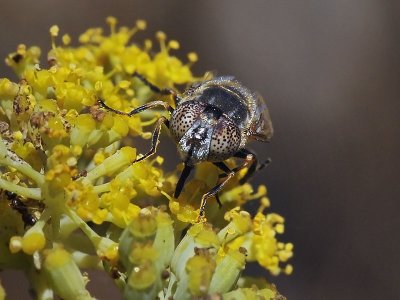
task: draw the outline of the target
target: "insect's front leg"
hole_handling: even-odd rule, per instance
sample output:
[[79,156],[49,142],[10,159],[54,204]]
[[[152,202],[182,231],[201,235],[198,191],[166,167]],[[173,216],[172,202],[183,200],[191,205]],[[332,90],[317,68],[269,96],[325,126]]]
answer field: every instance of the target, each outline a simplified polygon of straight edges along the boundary
[[141,157],[140,158],[135,160],[135,163],[143,160],[155,154],[157,147],[159,143],[160,134],[162,125],[164,124],[168,129],[169,127],[169,121],[163,116],[157,120],[155,128],[152,135],[151,143],[151,147],[149,151]]
[[[140,106],[136,108],[129,112],[123,112],[112,108],[105,104],[105,102],[100,98],[98,98],[98,102],[100,106],[114,113],[128,116],[132,116],[141,112],[145,110],[150,109],[157,106],[162,106],[171,113],[173,112],[173,108],[163,101],[153,101]],[[143,160],[153,155],[156,151],[159,141],[162,124],[166,125],[169,129],[169,122],[166,117],[162,116],[157,121],[152,136],[151,146],[150,150],[141,157],[134,162],[138,162]]]

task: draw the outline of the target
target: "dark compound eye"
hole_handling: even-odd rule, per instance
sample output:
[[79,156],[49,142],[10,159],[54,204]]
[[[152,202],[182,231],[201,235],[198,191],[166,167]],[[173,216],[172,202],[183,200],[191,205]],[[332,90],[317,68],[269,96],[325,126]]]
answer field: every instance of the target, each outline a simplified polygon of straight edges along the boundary
[[174,112],[171,118],[172,119],[170,123],[171,125],[171,131],[174,136],[176,140],[180,140],[184,134],[188,131],[199,116],[203,112],[204,108],[203,106],[198,104],[190,101],[181,104]]
[[219,121],[213,133],[211,142],[210,146],[209,159],[211,161],[221,161],[229,158],[233,156],[237,151],[240,145],[240,132],[236,125],[229,119],[222,117]]

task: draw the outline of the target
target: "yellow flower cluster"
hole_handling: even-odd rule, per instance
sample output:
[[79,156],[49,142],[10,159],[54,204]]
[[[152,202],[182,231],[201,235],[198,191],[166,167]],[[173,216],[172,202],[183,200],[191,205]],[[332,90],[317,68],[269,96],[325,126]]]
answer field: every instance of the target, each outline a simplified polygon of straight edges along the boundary
[[[206,211],[208,223],[197,223],[200,197],[214,186],[218,178],[218,169],[207,163],[198,166],[194,178],[187,183],[179,200],[172,197],[181,165],[173,172],[166,173],[163,169],[164,158],[158,156],[135,163],[140,155],[135,147],[139,139],[151,138],[151,127],[164,112],[148,111],[130,117],[106,111],[97,105],[97,99],[104,99],[109,106],[122,111],[128,111],[156,97],[173,104],[171,97],[156,95],[143,82],[132,76],[135,71],[160,88],[173,88],[177,85],[188,85],[202,78],[194,77],[189,67],[198,60],[196,53],[189,53],[186,64],[170,53],[180,47],[177,41],[168,39],[162,31],[155,34],[160,48],[154,50],[150,39],[140,44],[131,42],[134,35],[146,28],[146,23],[140,19],[133,28],[119,27],[115,18],[109,17],[110,34],[104,34],[102,28],[91,28],[79,37],[79,46],[72,46],[72,37],[62,35],[60,46],[58,26],[53,26],[50,30],[52,45],[45,64],[40,61],[41,51],[38,47],[18,46],[16,51],[7,57],[6,62],[21,80],[16,83],[4,78],[0,79],[0,226],[0,268],[20,268],[27,272],[38,299],[47,299],[49,291],[64,299],[93,299],[85,287],[88,279],[82,275],[80,268],[99,268],[110,273],[123,291],[124,299],[167,299],[171,297],[182,299],[219,295],[224,299],[253,299],[251,295],[268,299],[280,296],[272,285],[239,284],[240,274],[247,262],[257,262],[274,275],[293,272],[291,265],[285,264],[293,254],[293,244],[279,242],[276,235],[284,232],[284,219],[275,213],[264,213],[269,205],[266,188],[262,185],[255,191],[250,184],[239,185],[239,179],[244,175],[243,170],[219,193],[223,208],[219,210],[215,201],[210,201]],[[257,214],[253,217],[241,207],[250,201],[260,201],[261,205]]]

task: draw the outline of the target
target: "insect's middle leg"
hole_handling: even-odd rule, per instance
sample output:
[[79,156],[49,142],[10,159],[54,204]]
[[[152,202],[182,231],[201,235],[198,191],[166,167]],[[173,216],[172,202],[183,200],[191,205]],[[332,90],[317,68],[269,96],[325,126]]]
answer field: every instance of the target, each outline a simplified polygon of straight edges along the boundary
[[163,106],[169,113],[173,113],[173,108],[167,103],[163,101],[159,100],[150,102],[142,105],[136,108],[129,112],[123,112],[112,108],[106,104],[105,103],[103,99],[99,98],[98,99],[98,103],[101,107],[106,109],[114,113],[121,115],[132,116],[141,112],[145,110],[153,108],[157,106]]
[[132,77],[135,77],[139,79],[154,92],[159,94],[162,95],[170,95],[173,97],[176,107],[176,105],[180,100],[180,99],[176,91],[172,89],[166,88],[163,89],[158,87],[150,82],[143,76],[140,74],[136,72],[135,71],[132,75]]

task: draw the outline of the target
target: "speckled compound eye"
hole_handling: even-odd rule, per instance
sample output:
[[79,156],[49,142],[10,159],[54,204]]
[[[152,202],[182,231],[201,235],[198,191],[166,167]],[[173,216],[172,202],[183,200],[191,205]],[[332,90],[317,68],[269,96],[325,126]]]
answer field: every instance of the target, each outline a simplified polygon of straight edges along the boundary
[[241,136],[238,128],[229,118],[223,117],[219,119],[218,123],[215,127],[212,137],[210,145],[209,157],[207,158],[211,161],[222,161],[231,157],[237,152],[240,145]]
[[172,115],[170,123],[170,128],[171,132],[176,140],[180,140],[187,130],[188,131],[198,117],[204,111],[204,106],[194,102],[190,101],[178,105]]

